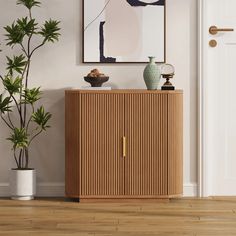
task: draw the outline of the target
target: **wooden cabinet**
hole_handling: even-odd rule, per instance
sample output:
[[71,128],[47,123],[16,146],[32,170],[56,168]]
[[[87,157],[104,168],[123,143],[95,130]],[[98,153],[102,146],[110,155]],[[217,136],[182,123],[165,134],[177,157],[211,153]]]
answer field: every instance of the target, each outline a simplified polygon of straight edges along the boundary
[[66,143],[66,197],[85,199],[144,198],[154,199],[159,198],[168,198],[181,196],[183,189],[182,161],[183,135],[183,96],[182,91],[158,91],[136,90],[87,91],[83,90],[68,90],[66,93],[66,135],[65,139]]

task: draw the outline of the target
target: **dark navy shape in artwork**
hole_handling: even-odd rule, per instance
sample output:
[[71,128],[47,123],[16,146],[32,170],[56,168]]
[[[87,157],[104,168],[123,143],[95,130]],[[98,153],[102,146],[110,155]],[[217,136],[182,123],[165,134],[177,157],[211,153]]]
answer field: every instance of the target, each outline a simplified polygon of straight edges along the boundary
[[126,0],[131,6],[135,7],[144,6],[142,7],[149,6],[164,6],[165,4],[165,0],[161,0],[151,3],[146,3],[140,0]]
[[99,47],[100,53],[100,62],[105,63],[112,63],[116,62],[116,58],[109,57],[105,57],[104,54],[104,27],[105,21],[101,21],[103,22],[100,22],[99,32],[100,40],[99,45],[100,43]]

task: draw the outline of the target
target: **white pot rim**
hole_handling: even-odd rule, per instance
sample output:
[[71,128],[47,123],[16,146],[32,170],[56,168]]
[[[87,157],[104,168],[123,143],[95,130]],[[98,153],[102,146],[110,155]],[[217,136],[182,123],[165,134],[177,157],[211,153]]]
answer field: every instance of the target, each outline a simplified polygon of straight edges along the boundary
[[35,169],[33,168],[24,169],[12,168],[11,171],[35,171]]

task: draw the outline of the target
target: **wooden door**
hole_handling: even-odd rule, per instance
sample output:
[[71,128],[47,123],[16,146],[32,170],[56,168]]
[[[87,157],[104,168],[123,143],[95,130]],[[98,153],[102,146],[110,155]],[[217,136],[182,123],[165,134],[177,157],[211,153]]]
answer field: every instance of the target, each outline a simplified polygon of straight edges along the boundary
[[168,94],[156,93],[145,93],[135,94],[125,94],[125,135],[127,139],[127,154],[125,162],[125,195],[132,197],[154,197],[167,196],[168,192],[168,183],[167,168],[168,163],[167,142],[168,131],[167,126],[168,115],[167,117],[168,98]]
[[93,93],[81,93],[81,121],[80,125],[81,133],[81,161],[80,168],[81,176],[81,198],[85,197],[86,198],[100,198],[104,197],[109,198],[115,197],[124,194],[124,186],[123,182],[124,178],[123,172],[124,172],[123,166],[122,149],[122,138],[124,131],[124,97],[122,94],[102,93]]

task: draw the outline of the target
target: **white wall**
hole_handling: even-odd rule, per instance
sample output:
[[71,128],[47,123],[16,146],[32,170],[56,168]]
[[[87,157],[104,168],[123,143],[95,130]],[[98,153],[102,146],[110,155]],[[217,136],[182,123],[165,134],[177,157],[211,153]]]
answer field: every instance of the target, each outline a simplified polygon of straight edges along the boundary
[[[59,43],[47,46],[36,55],[33,61],[31,76],[31,86],[37,86],[41,85],[44,92],[44,102],[48,110],[53,113],[52,127],[47,133],[42,135],[33,145],[31,149],[31,165],[37,169],[38,175],[38,193],[41,195],[63,195],[64,171],[64,89],[71,87],[78,87],[86,84],[83,81],[83,76],[94,67],[97,67],[110,76],[112,86],[118,88],[146,88],[142,76],[145,65],[83,65],[81,62],[81,32],[82,22],[81,17],[82,11],[81,4],[82,0],[43,0],[42,8],[35,9],[33,15],[37,17],[40,22],[51,17],[61,21],[62,35]],[[167,62],[172,63],[176,68],[176,74],[174,82],[175,86],[184,90],[184,173],[185,195],[192,195],[196,193],[197,171],[197,0],[167,0]],[[0,129],[0,196],[8,195],[8,170],[15,166],[9,144],[5,139],[8,135],[8,131],[1,122]],[[26,12],[23,7],[15,5],[16,0],[0,0],[0,41],[4,44],[3,32],[2,27],[11,22],[17,17],[24,15]],[[3,56],[8,50],[3,46],[4,52],[0,57],[0,72],[3,72],[5,60]]]

